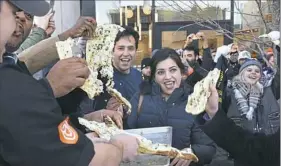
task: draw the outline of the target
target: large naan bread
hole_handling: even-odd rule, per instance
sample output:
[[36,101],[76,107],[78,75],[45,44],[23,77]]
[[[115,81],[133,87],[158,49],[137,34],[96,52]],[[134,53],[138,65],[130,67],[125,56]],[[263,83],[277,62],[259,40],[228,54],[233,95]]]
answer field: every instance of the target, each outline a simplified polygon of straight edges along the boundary
[[[135,136],[139,139],[140,143],[139,145],[138,152],[144,154],[158,155],[167,156],[171,158],[179,158],[196,162],[200,161],[199,160],[196,155],[192,152],[191,148],[187,148],[181,151],[166,144],[154,143],[150,140],[147,139],[140,135],[132,134]],[[84,126],[91,131],[94,131],[101,138],[105,139],[109,141],[114,135],[116,135],[124,133],[128,134],[130,134],[125,131],[118,128],[111,118],[107,116],[105,116],[104,123],[101,123],[93,121],[89,121],[85,119],[81,118],[78,118],[80,124]]]
[[[113,55],[114,43],[117,33],[124,30],[124,28],[118,25],[112,24],[104,24],[102,25],[98,25],[96,29],[92,39],[87,41],[86,48],[86,61],[90,70],[90,75],[83,86],[81,87],[88,95],[92,100],[96,96],[100,95],[103,91],[104,83],[98,79],[98,75],[100,74],[102,78],[106,78],[107,82],[105,83],[106,89],[111,95],[115,97],[120,97],[117,99],[123,103],[129,110],[127,110],[129,114],[131,106],[129,102],[123,97],[119,94],[113,94],[117,90],[112,90],[114,86],[113,77],[113,70],[112,61]],[[61,41],[56,43],[57,48],[60,59],[64,59],[66,58],[73,57],[73,46],[77,45],[74,39],[69,39],[65,41]]]
[[205,109],[208,99],[210,95],[211,94],[209,89],[210,87],[210,85],[216,85],[220,75],[220,70],[216,68],[214,70],[210,71],[206,77],[200,81],[195,84],[194,88],[194,92],[190,95],[189,95],[187,104],[185,109],[187,113],[190,113],[194,115],[197,115],[205,111]]

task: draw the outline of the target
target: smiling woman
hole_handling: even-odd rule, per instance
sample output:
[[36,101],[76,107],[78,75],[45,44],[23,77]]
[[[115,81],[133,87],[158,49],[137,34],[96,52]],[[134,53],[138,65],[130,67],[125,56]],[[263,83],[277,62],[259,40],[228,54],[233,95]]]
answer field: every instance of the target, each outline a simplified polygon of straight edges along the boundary
[[152,76],[153,76],[156,83],[159,84],[163,93],[162,95],[166,97],[167,98],[172,94],[174,90],[180,86],[182,79],[182,74],[184,71],[184,65],[183,65],[179,56],[176,52],[175,50],[169,49],[163,49],[159,51],[158,51],[152,59],[152,65],[151,63],[152,72]]
[[[151,75],[150,80],[143,83],[139,92],[134,95],[131,100],[132,112],[128,119],[128,126],[133,129],[138,128],[145,128],[167,126],[173,127],[172,146],[181,150],[187,148],[191,147],[195,155],[198,156],[199,160],[198,166],[204,165],[210,162],[215,150],[213,143],[199,128],[195,123],[192,115],[185,112],[185,107],[189,95],[191,94],[192,88],[182,81],[182,75],[184,71],[184,66],[181,61],[180,57],[175,50],[168,48],[157,50],[151,61]],[[191,161],[182,159],[180,160],[174,160],[171,165],[181,165],[188,166]]]

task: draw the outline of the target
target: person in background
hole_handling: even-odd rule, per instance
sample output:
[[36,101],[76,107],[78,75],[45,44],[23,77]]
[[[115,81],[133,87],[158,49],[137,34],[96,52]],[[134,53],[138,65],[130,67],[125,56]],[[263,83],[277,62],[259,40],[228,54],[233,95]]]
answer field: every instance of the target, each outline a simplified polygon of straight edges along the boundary
[[184,149],[191,146],[192,150],[199,157],[199,163],[191,163],[188,160],[176,159],[170,164],[175,166],[201,165],[208,164],[212,159],[213,154],[215,153],[215,148],[213,142],[201,131],[197,125],[195,125],[193,116],[185,112],[185,108],[188,98],[191,93],[192,89],[190,86],[183,82],[182,75],[184,72],[184,66],[181,61],[180,57],[175,50],[167,48],[161,49],[152,57],[151,64],[151,76],[148,84],[144,84],[148,87],[143,86],[141,90],[134,95],[130,102],[132,106],[132,112],[128,119],[128,126],[130,129],[169,126],[173,126],[173,131],[172,146],[179,149]]
[[235,124],[232,120],[228,118],[223,108],[219,107],[218,103],[219,99],[217,90],[214,85],[210,87],[211,96],[208,101],[208,109],[206,109],[206,113],[203,113],[197,116],[196,121],[200,126],[203,131],[218,145],[227,151],[237,162],[242,163],[246,165],[253,166],[280,166],[280,127],[275,133],[271,135],[267,135],[263,133],[253,133],[250,131],[243,129]]
[[42,17],[34,17],[34,22],[33,20],[34,25],[32,29],[30,34],[28,36],[20,46],[18,50],[15,52],[18,54],[24,50],[25,50],[30,47],[47,38],[51,36],[55,30],[55,23],[53,19],[54,15],[54,12],[49,12],[48,14]]
[[220,47],[218,47],[215,58],[214,57],[214,62],[217,63],[220,57],[221,58],[225,61],[227,69],[226,69],[224,78],[228,85],[231,79],[239,73],[240,64],[238,62],[238,58],[239,54],[238,50],[238,45],[233,43],[229,45],[224,45]]
[[[208,71],[212,70],[214,67],[214,63],[212,61],[212,57],[211,50],[209,46],[208,38],[206,37],[205,33],[201,32],[196,33],[198,34],[190,34],[187,38],[185,42],[184,48],[189,47],[187,46],[192,46],[196,49],[197,49],[198,46],[194,46],[192,44],[193,40],[197,40],[202,41],[203,52],[203,56],[199,55],[199,49],[198,52],[198,56],[196,57],[196,61],[200,60],[201,61],[200,63],[198,62],[202,68]],[[191,64],[193,61],[193,59],[190,59]],[[183,52],[184,54],[184,50],[183,48]],[[201,56],[201,60],[200,58]]]
[[266,54],[266,58],[269,63],[273,68],[275,65],[274,55],[273,52],[267,52]]
[[151,74],[150,64],[151,60],[151,58],[147,57],[148,58],[144,58],[141,63],[141,69],[143,80],[148,80]]
[[228,71],[227,69],[226,74],[227,80],[230,80],[239,73],[240,64],[238,62],[238,58],[239,54],[238,50],[238,45],[234,43],[227,46],[230,48],[230,51],[226,57],[228,61]]
[[[16,54],[18,54],[32,46],[45,39],[51,37],[51,36],[55,30],[55,23],[53,19],[54,15],[54,12],[49,12],[48,14],[42,17],[34,17],[34,27],[33,27],[31,32],[29,35],[20,46],[18,50],[17,49]],[[33,77],[37,79],[40,79],[44,77],[43,69],[34,74]]]
[[238,62],[241,66],[247,59],[251,59],[251,54],[247,51],[241,51],[240,53],[239,51]]
[[187,84],[188,84],[193,87],[197,82],[201,80],[208,75],[208,71],[201,67],[197,61],[199,54],[199,50],[192,46],[187,46],[187,47],[183,49],[182,59],[184,64],[187,62],[188,65],[184,65],[187,67],[188,75],[186,79]]
[[[273,84],[270,86],[259,83],[262,76],[262,65],[256,60],[251,59],[245,61],[240,68],[238,75],[234,77],[231,81],[231,85],[225,90],[225,94],[223,98],[223,102],[224,108],[227,112],[227,116],[235,122],[239,126],[253,133],[263,133],[267,135],[273,134],[277,131],[280,126],[280,108],[278,102],[276,101],[280,98],[276,98],[273,92],[277,90],[280,85]],[[238,161],[234,161],[235,166],[243,166],[246,164]],[[276,77],[273,79],[281,79]]]

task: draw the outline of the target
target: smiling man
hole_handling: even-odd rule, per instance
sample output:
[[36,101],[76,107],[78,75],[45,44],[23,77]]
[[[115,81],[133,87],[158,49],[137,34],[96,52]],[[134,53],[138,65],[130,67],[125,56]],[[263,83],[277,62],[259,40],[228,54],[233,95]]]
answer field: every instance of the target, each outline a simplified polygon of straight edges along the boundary
[[[124,97],[129,101],[133,95],[138,91],[140,83],[142,82],[142,77],[141,72],[131,66],[136,56],[136,52],[138,48],[139,35],[133,28],[129,27],[125,27],[124,31],[118,33],[115,40],[115,46],[113,52],[113,57],[114,77],[113,79],[115,83],[114,88],[118,90],[122,95]],[[106,92],[95,98],[94,102],[87,100],[81,106],[84,113],[86,113],[106,108],[107,104],[111,96]],[[109,102],[110,103],[117,103],[115,102]]]

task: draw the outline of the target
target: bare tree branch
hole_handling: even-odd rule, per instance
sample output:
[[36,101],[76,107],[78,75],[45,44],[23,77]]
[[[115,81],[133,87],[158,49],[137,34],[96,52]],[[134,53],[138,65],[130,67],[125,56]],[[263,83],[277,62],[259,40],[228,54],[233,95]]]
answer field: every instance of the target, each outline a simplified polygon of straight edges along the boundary
[[266,23],[262,8],[261,7],[261,0],[255,0],[256,3],[258,7],[259,11],[259,13],[263,22],[266,29],[266,32],[268,32],[268,30],[267,23]]
[[[182,29],[191,26],[195,24],[208,29],[216,31],[216,32],[224,35],[228,38],[232,40],[234,40],[234,36],[233,38],[235,31],[234,33],[222,27],[221,26],[217,21],[218,20],[214,20],[209,16],[204,15],[204,7],[198,3],[200,3],[206,6],[207,7],[214,7],[205,1],[201,0],[191,0],[186,3],[186,1],[180,1],[180,3],[178,3],[179,1],[172,0],[172,2],[170,1],[166,1],[164,0],[164,4],[176,11],[180,13],[180,17],[187,18],[193,21],[194,23],[192,24],[183,26],[177,29],[173,34],[173,35]],[[240,45],[244,45],[245,46],[249,49],[261,55],[265,54],[264,53],[260,46],[262,44],[266,44],[254,35],[253,31],[250,31],[250,36],[254,39],[252,40],[247,40],[247,35],[244,34],[243,37],[235,37],[238,41],[237,41]],[[267,25],[265,21],[264,16],[262,9],[261,0],[255,0],[259,8],[259,15],[256,15],[243,12],[236,5],[236,8],[238,8],[238,12],[230,11],[234,13],[239,13],[247,22],[248,27],[251,27],[248,21],[248,20],[245,19],[244,15],[252,16],[256,19],[262,17],[262,19],[267,29]],[[244,42],[249,42],[254,44],[257,46],[258,50],[256,50],[244,44]],[[191,9],[196,9],[196,12],[193,13],[188,15],[185,13],[190,13],[190,11],[186,10],[186,8]],[[268,62],[264,56],[263,55],[263,60],[268,63]]]

